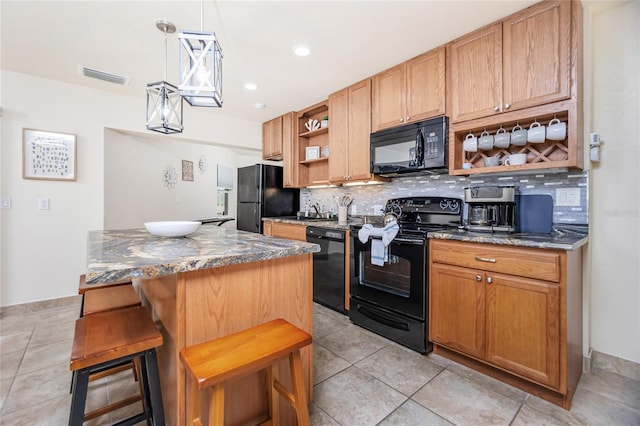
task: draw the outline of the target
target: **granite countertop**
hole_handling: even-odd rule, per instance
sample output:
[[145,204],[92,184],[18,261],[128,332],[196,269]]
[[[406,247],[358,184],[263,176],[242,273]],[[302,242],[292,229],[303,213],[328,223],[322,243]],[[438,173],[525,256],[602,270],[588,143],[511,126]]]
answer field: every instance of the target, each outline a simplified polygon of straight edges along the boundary
[[363,221],[358,221],[358,219],[351,219],[345,224],[339,224],[337,220],[332,220],[328,219],[324,220],[316,219],[298,219],[292,216],[292,217],[286,216],[288,217],[273,217],[263,218],[263,221],[269,221],[278,223],[282,223],[293,224],[303,226],[311,226],[327,228],[344,230],[348,229],[350,225],[360,223]]
[[498,233],[482,232],[462,230],[445,230],[432,232],[428,233],[428,237],[434,239],[445,239],[469,242],[516,246],[549,249],[572,250],[576,249],[584,245],[588,242],[588,227],[584,226],[570,226],[564,227],[558,226],[553,228],[552,233],[548,234],[504,233]]
[[183,238],[171,238],[154,236],[143,229],[137,229],[102,231],[92,231],[88,234],[86,279],[88,284],[95,283],[107,283],[142,277],[150,277],[211,268],[234,264],[254,262],[303,254],[319,252],[321,248],[316,244],[282,239],[215,226],[202,226],[194,233]]

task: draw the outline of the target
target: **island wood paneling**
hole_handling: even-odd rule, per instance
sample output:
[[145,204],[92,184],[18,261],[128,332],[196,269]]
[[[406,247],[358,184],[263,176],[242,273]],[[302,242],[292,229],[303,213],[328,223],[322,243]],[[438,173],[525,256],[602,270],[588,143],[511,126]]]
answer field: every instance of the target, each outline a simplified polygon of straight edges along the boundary
[[[138,281],[144,295],[145,303],[151,306],[155,318],[159,323],[166,341],[160,351],[161,379],[164,403],[168,424],[185,424],[186,399],[192,385],[187,379],[178,359],[178,351],[182,347],[213,339],[278,318],[284,318],[312,335],[312,253],[295,256],[189,272]],[[265,376],[263,372],[231,382],[227,388],[225,406],[227,421],[233,424],[243,424],[251,421],[265,419],[267,415]],[[311,401],[312,377],[312,349],[310,345],[301,351],[306,384]],[[295,424],[295,414],[289,405],[281,401],[281,412],[282,424]],[[290,386],[290,376],[287,361],[282,361],[279,369],[283,383]]]

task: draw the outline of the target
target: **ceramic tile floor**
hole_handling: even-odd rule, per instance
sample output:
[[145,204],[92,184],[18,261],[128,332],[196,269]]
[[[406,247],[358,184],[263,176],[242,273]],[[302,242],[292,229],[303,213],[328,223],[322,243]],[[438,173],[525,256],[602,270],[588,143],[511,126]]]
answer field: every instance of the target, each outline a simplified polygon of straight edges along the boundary
[[[563,410],[540,399],[435,355],[423,356],[351,324],[346,317],[316,304],[314,310],[314,400],[310,406],[312,425],[385,425],[514,425],[640,425],[640,382],[613,373],[595,369],[582,377],[570,411]],[[68,361],[73,335],[73,326],[79,311],[79,298],[74,298],[68,304],[34,312],[4,315],[0,321],[0,425],[67,425],[70,402]],[[123,394],[135,392],[135,386],[127,372],[90,383],[89,409],[120,398]],[[92,425],[110,424],[128,416],[135,406],[86,423]]]

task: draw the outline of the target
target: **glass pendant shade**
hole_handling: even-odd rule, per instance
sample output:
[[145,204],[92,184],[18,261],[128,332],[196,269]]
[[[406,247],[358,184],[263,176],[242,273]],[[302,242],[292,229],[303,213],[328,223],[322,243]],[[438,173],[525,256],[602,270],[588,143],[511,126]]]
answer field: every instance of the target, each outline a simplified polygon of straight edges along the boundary
[[179,69],[180,80],[179,87],[180,94],[191,106],[222,107],[222,51],[216,39],[215,33],[188,31],[179,31],[178,37],[180,49],[179,56],[180,60]]
[[173,85],[164,81],[147,84],[147,114],[146,129],[155,131],[166,134],[183,132],[183,127],[182,121],[183,105],[182,98],[177,88]]

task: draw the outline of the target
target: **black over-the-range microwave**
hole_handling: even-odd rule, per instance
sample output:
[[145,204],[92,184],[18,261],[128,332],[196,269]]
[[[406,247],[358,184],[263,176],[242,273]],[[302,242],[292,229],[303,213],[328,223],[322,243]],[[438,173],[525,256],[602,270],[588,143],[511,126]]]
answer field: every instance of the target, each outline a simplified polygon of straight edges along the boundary
[[370,135],[370,171],[374,174],[389,177],[411,174],[430,174],[448,173],[448,145],[447,141],[448,129],[448,119],[445,115],[425,121],[417,122],[375,132]]

